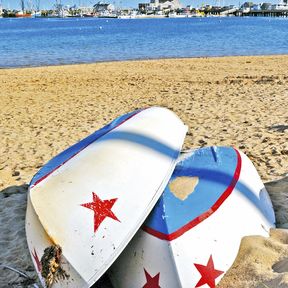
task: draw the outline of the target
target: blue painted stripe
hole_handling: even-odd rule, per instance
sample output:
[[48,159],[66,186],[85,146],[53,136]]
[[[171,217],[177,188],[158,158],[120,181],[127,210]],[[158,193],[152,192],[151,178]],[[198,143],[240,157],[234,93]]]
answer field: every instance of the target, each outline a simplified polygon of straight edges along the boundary
[[31,180],[30,185],[31,186],[33,185],[46,175],[50,173],[65,162],[71,158],[86,147],[104,135],[108,132],[112,130],[131,117],[143,110],[142,108],[138,110],[134,111],[121,116],[112,121],[111,123],[96,131],[92,134],[62,152],[53,158],[40,169]]
[[187,158],[177,164],[169,183],[173,182],[176,178],[185,176],[192,177],[199,177],[199,181],[194,191],[183,201],[177,198],[170,190],[169,185],[166,187],[164,192],[146,221],[145,226],[161,233],[170,234],[176,231],[199,216],[208,211],[224,192],[230,184],[233,178],[237,164],[237,154],[233,148],[225,147],[210,147],[196,150]]

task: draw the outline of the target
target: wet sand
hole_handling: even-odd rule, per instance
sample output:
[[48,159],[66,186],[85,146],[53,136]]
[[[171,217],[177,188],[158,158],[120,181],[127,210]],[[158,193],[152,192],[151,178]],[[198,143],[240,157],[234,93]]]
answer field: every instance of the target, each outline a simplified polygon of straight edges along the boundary
[[[25,248],[24,215],[26,200],[27,184],[40,167],[52,157],[122,114],[136,109],[155,105],[167,107],[175,112],[189,128],[185,143],[184,149],[215,145],[232,145],[247,154],[254,164],[264,182],[280,179],[288,173],[288,78],[287,74],[288,56],[261,56],[257,57],[231,57],[118,62],[78,65],[0,70],[0,132],[0,193],[1,205],[0,209],[1,221],[1,243],[7,246],[6,252],[1,252],[1,262],[32,273],[33,268]],[[284,261],[288,256],[288,237],[285,230],[276,230],[269,239],[249,238],[242,242],[239,259],[245,255],[246,262],[241,261],[226,274],[219,287],[288,287],[288,264]],[[279,226],[287,229],[287,180],[270,184],[271,194]],[[14,274],[0,269],[0,285],[13,281]],[[13,263],[13,255],[26,254]],[[279,265],[273,270],[272,266],[283,260]]]

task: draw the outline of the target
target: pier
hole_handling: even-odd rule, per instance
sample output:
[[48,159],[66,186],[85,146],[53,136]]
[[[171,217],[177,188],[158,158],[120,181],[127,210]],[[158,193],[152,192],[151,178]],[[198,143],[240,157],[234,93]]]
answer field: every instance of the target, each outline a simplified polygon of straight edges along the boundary
[[251,11],[243,13],[244,12],[239,11],[237,16],[246,16],[263,17],[288,17],[288,10],[262,10],[258,11]]
[[288,17],[288,8],[287,6],[287,10],[267,9],[263,10],[244,10],[240,8],[233,8],[225,9],[225,7],[213,7],[211,8],[205,8],[203,12],[205,16],[209,17],[210,16],[217,16],[222,17],[226,16],[251,17]]

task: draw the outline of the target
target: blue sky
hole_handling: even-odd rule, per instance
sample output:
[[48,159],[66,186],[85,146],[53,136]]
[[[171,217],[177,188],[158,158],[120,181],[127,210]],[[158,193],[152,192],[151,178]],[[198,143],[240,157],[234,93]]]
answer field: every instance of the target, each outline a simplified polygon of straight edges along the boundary
[[[245,2],[245,0],[240,0],[242,1],[236,0],[180,0],[183,6],[190,5],[194,7],[199,6],[204,3],[214,5],[219,5],[219,3],[226,5],[230,5],[231,4],[235,5],[239,5],[239,1],[241,3]],[[124,7],[137,7],[139,2],[150,2],[150,0],[106,0],[105,2],[112,3],[117,6]],[[91,6],[100,0],[62,0],[62,4],[67,5],[74,5],[72,4],[80,5]],[[4,8],[16,9],[20,9],[20,0],[2,0],[2,4]],[[56,0],[40,0],[40,9],[47,9],[52,7]],[[250,0],[256,3],[263,2],[263,0]],[[279,2],[275,0],[268,1],[266,2],[277,3]],[[37,1],[30,0],[30,2],[36,3]],[[29,0],[25,0],[25,2],[29,2]]]

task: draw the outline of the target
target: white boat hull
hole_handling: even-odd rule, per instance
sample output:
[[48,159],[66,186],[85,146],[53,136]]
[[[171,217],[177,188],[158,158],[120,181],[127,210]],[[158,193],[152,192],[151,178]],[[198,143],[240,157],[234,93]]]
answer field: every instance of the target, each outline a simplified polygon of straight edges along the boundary
[[[232,148],[218,147],[213,147],[197,150],[185,156],[191,162],[178,162],[169,184],[148,219],[113,265],[109,271],[110,277],[114,287],[121,288],[132,287],[162,287],[169,288],[214,287],[220,280],[235,260],[240,244],[241,238],[248,235],[257,235],[268,236],[270,227],[274,227],[275,218],[271,202],[263,184],[250,160],[242,153]],[[191,190],[187,195],[187,177],[194,177],[191,183]],[[186,198],[181,193],[176,197],[173,189],[183,190],[186,194]],[[211,205],[205,203],[211,201]]]
[[38,269],[37,260],[33,255],[37,254],[38,260],[42,257],[44,248],[53,243],[61,246],[63,252],[64,266],[70,276],[67,280],[56,283],[54,287],[88,287],[95,283],[114,261],[125,247],[139,228],[159,198],[169,180],[172,173],[187,130],[179,118],[169,110],[162,108],[150,108],[130,115],[126,115],[75,145],[53,159],[36,174],[31,183],[29,191],[29,205],[27,211],[26,227],[28,244],[34,264]]

